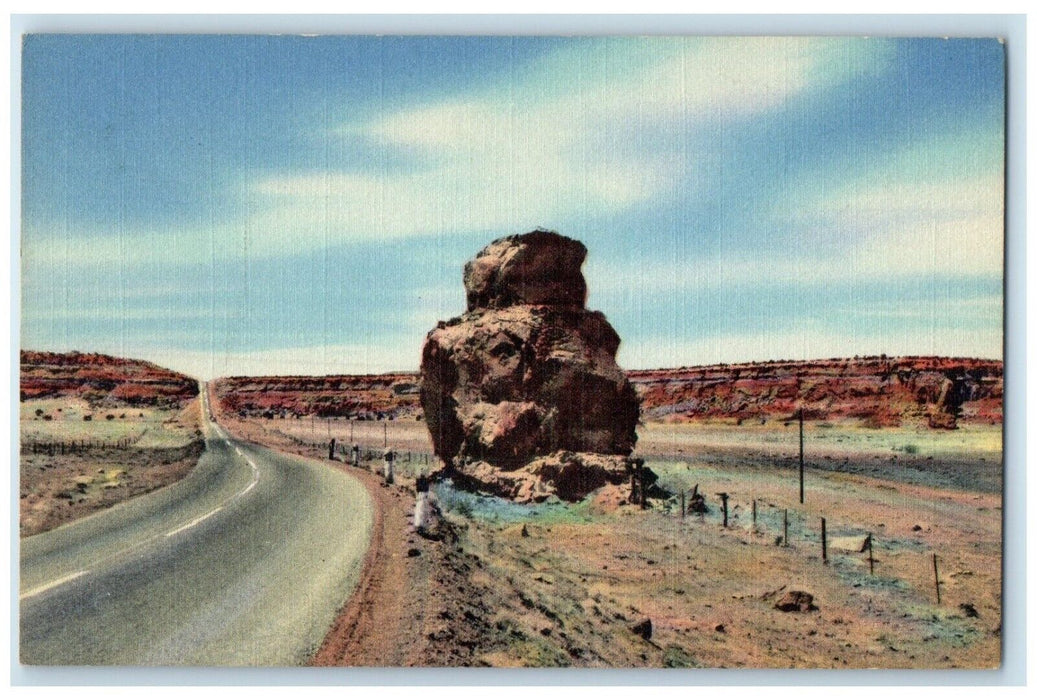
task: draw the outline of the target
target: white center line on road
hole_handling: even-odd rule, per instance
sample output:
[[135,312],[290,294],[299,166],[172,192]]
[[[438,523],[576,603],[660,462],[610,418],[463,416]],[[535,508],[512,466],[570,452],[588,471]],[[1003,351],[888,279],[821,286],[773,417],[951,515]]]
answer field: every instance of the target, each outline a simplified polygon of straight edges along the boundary
[[216,508],[209,512],[189,522],[184,525],[169,532],[165,533],[165,537],[171,537],[183,531],[193,527],[216,514],[224,508],[222,506]]
[[46,591],[83,576],[90,572],[85,570],[81,570],[39,586],[19,595],[19,600],[24,600],[40,594]]
[[[89,574],[90,570],[80,570],[38,586],[20,595],[18,600],[24,600]],[[243,457],[251,469],[252,473],[252,479],[248,485],[229,499],[228,503],[234,501],[248,493],[259,483],[259,469],[252,459],[248,457],[235,445],[234,447],[239,456]],[[199,524],[223,510],[225,506],[220,506],[171,531],[165,533],[165,537],[172,537]],[[116,559],[136,550],[143,549],[160,537],[157,535],[149,539],[115,553],[103,560],[105,562]],[[212,424],[224,440],[229,442],[228,437],[218,425]]]

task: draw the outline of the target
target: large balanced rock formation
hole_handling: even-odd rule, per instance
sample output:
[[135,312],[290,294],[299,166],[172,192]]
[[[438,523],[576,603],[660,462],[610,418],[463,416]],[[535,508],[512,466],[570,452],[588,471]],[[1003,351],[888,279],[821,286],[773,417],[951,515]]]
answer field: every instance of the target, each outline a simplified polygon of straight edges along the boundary
[[422,356],[420,397],[436,453],[446,464],[458,483],[520,500],[541,500],[551,494],[574,501],[602,485],[627,481],[631,468],[627,457],[634,447],[639,408],[636,392],[614,360],[620,339],[601,313],[585,310],[586,284],[580,269],[587,252],[582,243],[549,231],[536,231],[495,240],[464,266],[468,308],[464,315],[440,324],[427,335]]

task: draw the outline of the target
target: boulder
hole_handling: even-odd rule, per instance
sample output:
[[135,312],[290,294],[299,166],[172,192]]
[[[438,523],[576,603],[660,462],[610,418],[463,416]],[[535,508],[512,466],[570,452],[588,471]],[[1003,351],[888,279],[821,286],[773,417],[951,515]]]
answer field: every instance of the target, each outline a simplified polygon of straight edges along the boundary
[[813,598],[812,594],[801,591],[788,591],[775,603],[774,607],[784,612],[805,612],[814,611],[818,609],[813,603]]
[[[440,323],[428,334],[422,352],[420,398],[436,455],[459,474],[462,485],[535,501],[557,491],[560,498],[574,499],[626,475],[628,466],[623,459],[633,451],[640,408],[633,387],[615,361],[620,339],[602,314],[583,308],[587,288],[580,269],[587,252],[583,244],[550,231],[538,231],[495,240],[465,266],[464,280],[469,309],[459,317]],[[558,457],[559,452],[619,457],[604,461],[589,457]],[[550,456],[549,460],[532,464],[538,458]]]
[[586,283],[581,271],[588,250],[582,243],[550,231],[537,230],[527,234],[503,237],[492,242],[464,266],[464,280],[468,311],[479,309],[502,308],[523,304],[572,306],[583,309],[587,291]]

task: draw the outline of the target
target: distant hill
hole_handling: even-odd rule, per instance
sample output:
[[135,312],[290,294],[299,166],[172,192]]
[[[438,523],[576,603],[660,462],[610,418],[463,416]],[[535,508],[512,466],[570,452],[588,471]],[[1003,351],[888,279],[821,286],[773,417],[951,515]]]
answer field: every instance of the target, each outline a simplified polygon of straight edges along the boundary
[[183,405],[198,395],[198,384],[195,379],[145,361],[114,357],[102,354],[73,352],[65,353],[42,352],[23,350],[20,354],[20,396],[23,401],[31,399],[71,397],[82,398],[94,406],[149,406],[177,407]]
[[[809,420],[853,420],[869,426],[926,425],[935,428],[953,428],[959,423],[1001,424],[1003,411],[1003,363],[999,361],[937,357],[879,357],[808,361],[782,361],[634,371],[627,372],[642,402],[642,420],[679,422],[708,419],[747,420],[787,420],[801,407]],[[247,416],[334,416],[372,419],[421,415],[416,373],[393,373],[377,375],[230,377],[212,382],[222,410]]]

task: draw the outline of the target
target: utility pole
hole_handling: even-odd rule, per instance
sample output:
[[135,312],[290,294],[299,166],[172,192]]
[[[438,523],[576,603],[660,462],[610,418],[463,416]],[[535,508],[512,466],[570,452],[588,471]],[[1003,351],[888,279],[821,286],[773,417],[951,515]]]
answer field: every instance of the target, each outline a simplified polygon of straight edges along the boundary
[[804,504],[804,422],[803,409],[800,407],[799,414],[799,503]]

